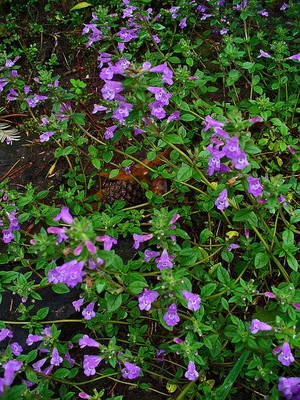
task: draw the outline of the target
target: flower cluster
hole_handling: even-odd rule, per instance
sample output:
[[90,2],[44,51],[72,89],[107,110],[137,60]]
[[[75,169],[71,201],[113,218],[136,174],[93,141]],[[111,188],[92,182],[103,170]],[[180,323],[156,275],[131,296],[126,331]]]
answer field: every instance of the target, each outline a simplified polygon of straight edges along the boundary
[[0,226],[2,230],[2,238],[3,242],[7,244],[11,242],[14,238],[14,232],[19,231],[20,227],[17,215],[17,208],[15,208],[15,204],[11,202],[7,194],[2,192],[0,195],[2,198],[2,202],[0,210],[2,217],[0,220]]

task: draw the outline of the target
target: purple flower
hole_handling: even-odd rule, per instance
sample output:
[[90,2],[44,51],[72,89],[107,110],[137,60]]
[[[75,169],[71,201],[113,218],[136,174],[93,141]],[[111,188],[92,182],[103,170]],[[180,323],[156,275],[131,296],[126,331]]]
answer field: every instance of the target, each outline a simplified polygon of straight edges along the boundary
[[177,307],[175,303],[171,304],[167,312],[164,314],[163,318],[168,326],[175,326],[180,320],[180,319],[177,313]]
[[239,142],[238,137],[234,136],[226,142],[226,143],[222,149],[222,151],[227,158],[232,159],[236,157],[241,153],[241,151],[239,147]]
[[104,242],[104,250],[110,251],[113,245],[113,244],[117,244],[117,239],[114,238],[108,235],[105,235],[101,236],[97,236],[96,239],[97,241]]
[[281,11],[283,11],[289,8],[290,7],[287,3],[283,3],[281,7],[280,8]]
[[203,130],[205,133],[208,129],[213,128],[220,127],[221,129],[224,125],[224,123],[220,122],[216,120],[215,120],[208,115],[207,115],[204,120],[203,123],[205,126]]
[[268,17],[268,15],[269,15],[267,10],[265,9],[261,10],[256,13],[259,15],[265,16],[263,17]]
[[85,245],[90,254],[96,254],[97,250],[94,244],[89,240],[88,239],[85,243]]
[[274,293],[270,292],[265,292],[264,296],[265,294],[265,297],[272,298],[276,298],[276,295]]
[[164,268],[173,268],[173,264],[172,261],[174,257],[173,256],[169,256],[167,251],[168,250],[164,249],[160,257],[156,259],[157,264],[157,268],[160,270],[162,270]]
[[138,295],[139,307],[140,310],[144,310],[149,311],[153,302],[158,298],[159,294],[157,291],[152,290],[144,289],[142,293]]
[[185,376],[188,380],[192,381],[198,378],[199,374],[197,371],[196,371],[194,362],[190,361],[189,360],[188,367],[188,368],[186,372],[185,371]]
[[264,121],[262,117],[256,116],[258,117],[254,117],[250,119],[249,118],[249,122],[253,123],[262,122]]
[[96,369],[95,369],[101,361],[103,359],[99,356],[95,355],[84,355],[83,366],[84,370],[84,374],[87,376],[91,376],[95,374],[96,373]]
[[12,342],[10,346],[12,354],[14,354],[17,358],[17,356],[22,355],[20,354],[24,351],[23,350],[22,346],[17,343],[18,342]]
[[99,343],[95,341],[95,340],[91,338],[87,335],[83,335],[83,337],[79,339],[78,345],[79,343],[80,348],[83,348],[87,346],[90,347],[99,347]]
[[94,104],[94,108],[93,109],[92,114],[96,114],[95,113],[104,111],[108,112],[109,110],[108,111],[107,107],[100,105]]
[[124,368],[121,370],[122,376],[124,379],[134,379],[140,376],[141,369],[137,366],[134,364],[128,362],[124,362],[125,368]]
[[156,355],[158,363],[159,362],[163,362],[164,360],[164,356],[165,358],[166,351],[162,349],[160,349],[156,351]]
[[133,246],[134,249],[138,249],[140,244],[141,243],[150,240],[153,236],[153,234],[149,234],[143,235],[133,234],[134,243]]
[[29,346],[31,346],[33,343],[38,342],[43,340],[43,336],[37,335],[29,334],[26,340],[26,344]]
[[180,8],[180,6],[174,6],[170,8],[171,17],[172,19],[176,19],[180,14],[177,14],[177,12]]
[[65,282],[68,287],[72,288],[83,281],[83,277],[86,273],[83,271],[84,263],[83,261],[79,262],[76,260],[72,260],[65,263],[61,266],[55,268],[55,269],[48,271],[48,282],[56,284],[56,283],[60,283]]
[[33,364],[32,363],[32,367],[35,371],[39,372],[42,372],[41,369],[43,365],[44,365],[47,360],[48,359],[44,358],[38,361]]
[[87,307],[82,311],[82,314],[85,320],[91,320],[94,316],[95,318],[96,312],[95,314],[94,307],[95,303],[94,302],[90,302]]
[[5,229],[2,231],[3,237],[2,239],[5,244],[6,242],[6,244],[11,242],[14,238],[14,234],[13,234],[11,229]]
[[228,252],[229,251],[231,251],[240,247],[239,245],[232,243],[227,247]]
[[7,328],[2,328],[0,332],[0,341],[2,341],[8,337],[11,338],[13,337],[13,332]]
[[114,137],[114,131],[118,128],[116,127],[118,126],[114,125],[109,127],[105,130],[104,134],[104,138],[107,140],[108,140]]
[[292,304],[295,309],[300,310],[300,304],[295,302],[292,303]]
[[9,92],[7,96],[8,101],[14,101],[18,98],[18,94],[12,87],[11,89],[10,87]]
[[180,114],[180,113],[177,109],[174,113],[170,114],[168,118],[167,119],[167,123],[168,123],[174,120],[179,120],[181,119]]
[[249,177],[251,176],[247,177],[248,187],[248,192],[254,196],[260,196],[263,192],[263,187],[260,183],[259,178]]
[[263,57],[266,58],[271,58],[271,55],[268,53],[260,49],[259,52],[260,50],[260,55],[256,57],[259,58]]
[[225,209],[229,206],[229,203],[227,199],[228,193],[227,194],[227,189],[223,189],[220,193],[218,197],[215,202],[217,209],[221,210],[221,211]]
[[182,293],[185,299],[188,300],[187,308],[190,310],[196,311],[200,309],[201,299],[198,294],[194,294],[185,290],[182,290]]
[[80,307],[83,305],[84,301],[84,299],[78,299],[80,300],[73,301],[72,304],[75,309],[75,311],[79,312],[80,311]]
[[292,354],[290,346],[288,342],[284,342],[282,346],[278,347],[273,350],[273,354],[277,354],[280,353],[278,357],[278,361],[280,361],[282,365],[286,366],[290,366],[291,363],[295,361],[295,359]]
[[166,112],[163,108],[164,104],[159,101],[155,101],[151,103],[150,102],[149,106],[151,109],[151,114],[159,119],[161,119],[165,118],[166,114]]
[[150,68],[150,72],[163,73],[162,80],[163,83],[167,83],[171,85],[173,84],[173,80],[172,79],[173,73],[171,69],[169,68],[168,67],[166,62],[164,63],[154,67]]
[[[101,90],[103,98],[103,99],[112,100],[117,99],[117,94],[121,92],[124,88],[122,84],[120,82],[114,81],[107,81]],[[123,97],[121,96],[120,96],[119,99]]]
[[287,378],[281,377],[279,379],[278,390],[282,392],[286,398],[288,400],[294,399],[295,400],[299,400],[298,396],[294,397],[295,394],[299,394],[300,392],[300,378],[296,377],[291,377]]
[[130,110],[133,108],[133,105],[129,103],[122,101],[119,102],[119,107],[117,108],[112,116],[112,118],[114,118],[118,120],[123,126],[125,122],[125,120],[129,115]]
[[63,358],[61,357],[60,356],[58,351],[57,348],[54,348],[51,355],[50,364],[53,365],[58,366],[63,362]]
[[250,326],[249,325],[249,329],[252,334],[256,334],[259,331],[267,331],[272,330],[272,326],[269,325],[269,324],[262,322],[261,321],[257,319],[253,319]]
[[58,221],[62,220],[63,222],[67,224],[71,224],[72,223],[74,219],[71,214],[70,215],[69,209],[67,206],[63,206],[60,212],[57,214],[55,218],[53,218],[53,221]]
[[300,53],[298,53],[289,57],[290,60],[299,61],[300,63]]
[[187,26],[186,22],[187,18],[184,18],[180,20],[179,25],[180,28],[183,29]]
[[138,36],[138,32],[136,28],[128,29],[124,27],[116,34],[120,37],[121,41],[122,40],[125,42],[129,42],[133,39],[137,38]]
[[248,162],[246,153],[245,153],[242,151],[241,150],[237,156],[232,158],[232,162],[235,168],[239,170],[241,170],[245,168],[245,167],[249,165],[249,162]]
[[152,259],[150,258],[155,258],[159,256],[160,254],[160,252],[151,250],[145,250],[144,255],[144,259],[147,263],[148,262]]
[[105,68],[102,68],[102,69],[99,76],[102,80],[106,81],[107,80],[111,80],[113,78],[115,71],[115,70],[112,64],[110,63],[109,62],[109,66]]
[[98,56],[97,60],[101,62],[100,63],[98,67],[101,68],[102,68],[103,64],[107,63],[109,62],[111,58],[111,54],[104,52],[99,52],[99,56]]
[[172,96],[173,95],[167,92],[162,88],[153,86],[149,86],[147,89],[152,93],[155,95],[155,99],[161,103],[163,105],[167,105],[169,104],[169,100]]
[[46,131],[48,132],[45,132],[39,136],[40,142],[45,142],[49,141],[49,140],[54,134],[54,132],[50,131]]
[[13,360],[9,360],[9,361],[3,364],[4,372],[3,384],[8,387],[12,384],[14,380],[14,376],[15,372],[19,371],[21,368],[23,364],[21,361]]
[[68,240],[68,237],[65,233],[66,229],[64,226],[63,228],[57,227],[49,227],[48,229],[47,227],[47,232],[51,234],[51,233],[56,234],[57,234],[57,243],[61,243],[63,241]]

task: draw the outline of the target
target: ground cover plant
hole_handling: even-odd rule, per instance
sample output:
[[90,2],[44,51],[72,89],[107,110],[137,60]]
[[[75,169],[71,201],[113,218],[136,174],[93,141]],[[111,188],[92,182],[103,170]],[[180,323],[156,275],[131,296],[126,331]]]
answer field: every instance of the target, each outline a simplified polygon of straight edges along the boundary
[[[2,6],[6,21],[1,24],[0,87],[2,106],[0,120],[0,145],[13,152],[21,137],[26,137],[32,146],[54,155],[51,165],[43,176],[44,184],[39,187],[28,181],[16,187],[6,175],[1,180],[0,228],[2,233],[0,283],[1,307],[14,311],[0,322],[0,393],[2,399],[129,399],[139,397],[146,399],[300,399],[299,349],[300,345],[299,236],[299,126],[300,7],[297,1],[185,1],[172,2],[130,1],[59,2],[55,0],[22,2],[5,0]],[[59,317],[45,299],[49,295],[72,309],[67,315]]]

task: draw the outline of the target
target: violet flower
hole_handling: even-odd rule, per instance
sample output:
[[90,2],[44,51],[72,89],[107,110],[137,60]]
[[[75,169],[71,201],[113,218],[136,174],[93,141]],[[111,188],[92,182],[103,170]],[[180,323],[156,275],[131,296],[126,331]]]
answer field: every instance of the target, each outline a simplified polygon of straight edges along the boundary
[[0,331],[0,341],[2,341],[8,337],[8,338],[12,338],[13,336],[13,332],[7,328],[2,328]]
[[100,356],[94,355],[84,355],[83,366],[84,370],[84,374],[87,376],[91,376],[95,374],[96,372],[96,367],[98,366],[102,359]]
[[177,307],[175,303],[171,304],[167,312],[164,314],[163,318],[168,326],[175,326],[180,320],[180,319],[177,313]]
[[112,126],[111,126],[107,128],[106,129],[104,133],[104,137],[107,141],[108,140],[114,137],[114,131],[118,128],[116,127],[118,126],[114,125]]
[[53,221],[58,221],[62,220],[63,222],[67,224],[71,224],[72,223],[74,219],[70,213],[69,209],[67,206],[63,206],[61,210],[56,216],[57,217],[53,218]]
[[45,142],[49,141],[49,140],[54,134],[54,132],[52,131],[49,131],[45,132],[39,136],[40,142],[43,143],[41,142]]
[[129,103],[123,101],[119,101],[119,106],[115,111],[111,117],[116,119],[123,125],[125,124],[125,120],[129,115],[130,110],[133,108],[133,105]]
[[299,400],[297,395],[297,398],[294,397],[295,394],[299,394],[300,392],[300,378],[298,377],[290,377],[288,378],[282,377],[279,378],[278,390],[281,391],[288,400],[292,399]]
[[140,368],[134,364],[128,362],[124,362],[125,368],[124,368],[121,370],[122,376],[124,379],[134,379],[140,376],[141,369]]
[[197,371],[196,371],[194,362],[190,361],[189,360],[188,367],[188,368],[186,372],[185,371],[185,376],[188,380],[192,381],[198,378],[199,374]]
[[217,208],[218,209],[222,211],[222,210],[226,209],[229,205],[229,203],[227,199],[228,193],[227,194],[227,189],[223,189],[220,193],[214,204]]
[[151,234],[139,235],[134,233],[133,236],[134,242],[133,247],[134,249],[138,249],[140,245],[140,243],[150,240],[153,236],[153,234]]
[[167,105],[169,104],[169,100],[172,96],[173,95],[169,93],[164,90],[163,88],[154,86],[150,86],[146,88],[148,90],[155,95],[155,99],[161,103],[163,105]]
[[160,257],[156,259],[157,264],[157,268],[160,270],[162,270],[164,268],[173,268],[173,264],[172,261],[174,257],[173,256],[169,256],[167,251],[168,250],[164,249]]
[[248,192],[254,196],[256,197],[262,195],[263,191],[263,187],[260,183],[259,178],[249,177],[251,176],[247,177],[248,187]]
[[232,162],[235,168],[239,170],[241,170],[245,168],[245,167],[249,165],[249,162],[248,162],[246,153],[242,151],[240,151],[238,155],[236,157],[232,158]]
[[271,55],[268,53],[260,49],[259,52],[260,50],[260,54],[256,57],[259,58],[263,57],[266,58],[271,58]]
[[87,335],[86,334],[81,338],[80,338],[78,343],[81,349],[87,346],[90,347],[95,347],[97,348],[101,345],[98,342],[91,338]]
[[282,365],[286,366],[290,366],[291,363],[295,361],[295,359],[292,354],[290,346],[288,342],[284,342],[282,346],[278,347],[273,350],[273,354],[277,354],[280,353],[278,357],[278,361],[280,361]]
[[29,334],[26,340],[26,344],[29,346],[31,346],[33,343],[38,342],[43,340],[43,336],[37,335]]
[[42,372],[41,369],[43,365],[44,365],[47,360],[46,358],[42,358],[42,359],[32,364],[32,368],[37,372],[41,372],[40,373]]
[[174,120],[179,120],[181,119],[180,114],[180,113],[177,109],[176,111],[169,115],[169,117],[167,119],[167,123],[168,123]]
[[257,319],[253,319],[250,326],[249,325],[249,329],[252,334],[256,334],[259,331],[267,331],[272,330],[272,326],[269,325],[269,324],[262,322],[261,321]]
[[287,3],[283,3],[281,7],[280,8],[281,11],[283,11],[289,8],[290,7]]
[[165,105],[159,101],[155,101],[151,103],[149,103],[149,107],[151,108],[151,115],[156,117],[161,120],[162,119],[164,119],[166,115],[166,112],[163,107]]
[[63,361],[63,360],[62,356],[61,358],[57,349],[57,348],[54,348],[51,355],[50,364],[55,366],[59,366]]
[[241,150],[240,150],[238,137],[234,136],[228,140],[222,149],[222,151],[227,158],[232,159],[236,157],[240,154]]
[[298,53],[289,57],[290,60],[299,61],[300,63],[300,53]]
[[73,301],[72,304],[75,310],[75,311],[79,312],[82,305],[83,305],[84,301],[84,299],[78,299],[80,300]]
[[201,299],[198,294],[194,294],[185,290],[182,290],[182,293],[185,299],[188,300],[187,308],[190,310],[196,311],[200,309]]
[[181,19],[179,23],[179,28],[183,29],[187,26],[186,22],[187,18],[186,17],[182,19]]
[[162,349],[160,349],[156,351],[156,355],[158,363],[159,362],[163,362],[164,360],[164,356],[165,358],[166,351]]
[[153,258],[155,258],[158,257],[160,254],[160,252],[151,250],[145,250],[144,255],[144,259],[147,263],[148,262]]
[[11,242],[14,238],[14,234],[13,234],[11,229],[4,229],[2,232],[3,236],[2,238],[3,242],[7,244]]
[[82,312],[82,314],[85,320],[90,320],[95,317],[96,314],[94,310],[95,303],[93,302],[92,302],[87,305],[87,306]]
[[144,310],[149,311],[153,302],[158,298],[159,294],[157,291],[152,290],[144,289],[142,293],[138,295],[139,307],[140,310]]
[[203,130],[205,133],[208,129],[213,128],[220,127],[221,129],[224,125],[225,124],[219,121],[215,120],[208,115],[207,115],[204,120],[203,123],[205,126]]
[[17,343],[18,342],[14,342],[10,344],[10,346],[12,354],[13,354],[17,357],[22,354],[23,350],[22,346]]
[[15,372],[19,371],[21,368],[23,364],[21,361],[14,360],[10,360],[3,364],[4,371],[4,375],[3,382],[4,386],[9,387],[13,383],[14,379]]
[[100,105],[94,104],[94,108],[93,109],[92,114],[96,114],[95,113],[104,111],[108,112],[109,110],[108,111],[107,107]]
[[111,250],[111,249],[113,245],[118,243],[117,239],[114,238],[108,235],[104,235],[102,236],[98,236],[97,235],[96,240],[100,242],[104,242],[104,250],[108,251]]
[[57,243],[61,243],[68,240],[68,236],[65,233],[66,229],[64,226],[63,228],[57,227],[48,227],[47,230],[48,233],[52,234],[52,233],[57,235]]

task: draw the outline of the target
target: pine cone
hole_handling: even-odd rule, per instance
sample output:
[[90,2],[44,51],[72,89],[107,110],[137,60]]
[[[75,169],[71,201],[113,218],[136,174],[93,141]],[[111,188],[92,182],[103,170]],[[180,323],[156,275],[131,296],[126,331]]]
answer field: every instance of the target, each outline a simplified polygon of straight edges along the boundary
[[109,181],[108,185],[103,188],[104,195],[103,200],[109,204],[113,204],[113,202],[117,200],[121,200],[125,201],[128,206],[133,206],[142,203],[146,201],[144,191],[137,182],[116,180],[114,181]]

